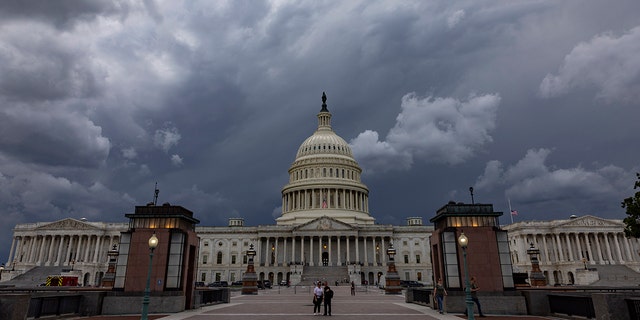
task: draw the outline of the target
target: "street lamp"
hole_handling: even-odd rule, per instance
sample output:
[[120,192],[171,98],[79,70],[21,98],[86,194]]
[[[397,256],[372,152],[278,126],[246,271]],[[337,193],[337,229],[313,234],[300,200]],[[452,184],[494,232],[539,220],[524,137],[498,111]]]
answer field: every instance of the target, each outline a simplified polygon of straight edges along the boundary
[[400,286],[400,278],[397,271],[395,266],[394,257],[396,253],[396,250],[391,242],[387,250],[387,254],[389,258],[388,263],[388,268],[386,278],[385,294],[400,294],[402,289]]
[[152,269],[153,252],[157,247],[159,241],[154,232],[152,236],[148,239],[148,244],[150,252],[149,256],[150,256],[145,290],[144,294],[142,311],[141,320],[148,320],[148,310],[150,290],[150,281]]
[[249,249],[246,253],[248,262],[247,269],[243,276],[243,287],[241,291],[243,295],[253,294],[257,294],[257,277],[254,266],[254,257],[256,256],[256,252],[254,248],[253,244],[251,244]]
[[465,269],[465,284],[466,288],[465,288],[467,319],[474,320],[473,305],[473,301],[471,295],[471,289],[469,273],[467,261],[467,255],[466,251],[468,244],[468,239],[462,231],[461,234],[458,238],[458,242],[463,252],[463,262]]

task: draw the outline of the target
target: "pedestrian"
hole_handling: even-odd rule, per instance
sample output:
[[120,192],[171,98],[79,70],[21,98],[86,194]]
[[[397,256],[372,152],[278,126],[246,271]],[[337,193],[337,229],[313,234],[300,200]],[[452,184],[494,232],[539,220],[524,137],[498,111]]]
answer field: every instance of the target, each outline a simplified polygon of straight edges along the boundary
[[314,307],[314,315],[320,315],[323,297],[323,290],[321,287],[321,282],[319,281],[318,280],[316,288],[314,288],[314,295],[313,299]]
[[328,315],[331,316],[331,302],[334,293],[329,286],[325,286],[324,291],[323,299],[324,303],[324,316]]
[[[477,293],[480,289],[477,283],[475,276],[470,277],[470,288],[472,301],[476,304],[478,309],[479,317],[485,317],[481,309],[481,306],[478,297],[477,298]],[[465,315],[467,315],[468,314],[466,310],[465,311]]]
[[442,280],[443,279],[438,279],[436,286],[434,288],[434,292],[433,294],[436,299],[437,303],[438,310],[440,314],[443,314],[444,308],[444,298],[447,294],[447,292],[443,285]]
[[355,285],[353,281],[351,281],[351,295],[354,296],[355,296]]

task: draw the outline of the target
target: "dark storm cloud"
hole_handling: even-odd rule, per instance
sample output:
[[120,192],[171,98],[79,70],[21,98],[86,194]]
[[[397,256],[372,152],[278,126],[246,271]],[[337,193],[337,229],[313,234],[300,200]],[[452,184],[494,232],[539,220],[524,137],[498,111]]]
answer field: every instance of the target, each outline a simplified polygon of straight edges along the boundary
[[546,219],[585,213],[611,218],[621,218],[620,199],[630,194],[639,151],[633,148],[638,111],[638,36],[640,3],[636,1],[525,1],[509,3],[502,1],[349,1],[345,2],[233,1],[146,2],[5,1],[0,4],[0,198],[6,244],[14,223],[86,217],[92,220],[124,221],[123,213],[152,200],[156,181],[161,191],[159,200],[191,208],[204,225],[226,225],[228,217],[244,217],[247,225],[272,224],[281,204],[279,191],[288,180],[287,171],[301,142],[315,131],[322,90],[327,92],[334,130],[352,145],[370,191],[370,208],[379,223],[403,224],[405,216],[429,217],[448,200],[469,201],[468,186],[477,187],[476,200],[493,203],[503,212],[509,197],[522,218]]
[[[0,21],[11,22],[11,21],[27,19],[44,21],[52,24],[58,28],[68,28],[73,26],[76,22],[92,20],[101,15],[108,15],[120,12],[126,12],[127,4],[123,1],[80,1],[68,0],[50,1],[28,0],[5,0],[0,3]],[[0,25],[4,24],[0,22]]]

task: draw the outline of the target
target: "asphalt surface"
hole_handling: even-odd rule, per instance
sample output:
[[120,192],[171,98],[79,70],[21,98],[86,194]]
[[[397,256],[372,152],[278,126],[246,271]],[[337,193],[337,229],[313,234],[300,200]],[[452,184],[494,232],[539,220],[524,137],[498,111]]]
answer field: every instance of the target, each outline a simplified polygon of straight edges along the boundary
[[[409,303],[405,303],[403,295],[385,295],[384,291],[376,289],[357,291],[355,296],[351,296],[349,286],[332,287],[335,293],[332,302],[332,316],[313,316],[312,292],[310,287],[295,288],[274,287],[274,289],[260,290],[258,295],[241,295],[236,291],[232,292],[231,302],[227,304],[220,304],[169,315],[150,314],[149,319],[174,320],[248,320],[254,319],[263,320],[281,320],[329,318],[364,320],[387,320],[391,317],[404,320],[423,319],[459,320],[464,317],[460,314],[440,314],[429,307]],[[509,319],[526,320],[548,320],[554,318],[540,317],[494,315],[488,314],[486,318],[475,318],[480,319],[503,320]],[[140,315],[123,315],[121,316],[99,316],[76,318],[84,320],[138,320]]]

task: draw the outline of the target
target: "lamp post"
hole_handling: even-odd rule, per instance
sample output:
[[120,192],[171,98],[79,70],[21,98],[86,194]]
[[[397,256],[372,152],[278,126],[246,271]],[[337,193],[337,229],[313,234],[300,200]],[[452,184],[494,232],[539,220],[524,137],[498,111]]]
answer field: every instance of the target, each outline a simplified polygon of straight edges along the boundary
[[388,265],[388,269],[385,281],[386,281],[385,290],[385,294],[400,294],[402,289],[400,286],[400,278],[397,272],[395,265],[394,258],[396,251],[391,242],[387,250],[387,254],[389,258]]
[[531,243],[529,248],[527,252],[530,256],[532,268],[529,280],[531,286],[537,287],[538,286],[546,286],[546,279],[544,275],[539,266],[539,261],[537,257],[540,252],[540,250],[534,247],[533,243]]
[[149,239],[148,242],[150,252],[149,257],[150,257],[149,262],[146,284],[143,301],[141,320],[148,320],[148,310],[150,290],[150,281],[152,269],[153,252],[158,245],[158,239],[154,233]]
[[254,258],[256,254],[253,244],[251,244],[249,249],[246,254],[248,258],[248,262],[247,269],[243,277],[243,282],[242,295],[252,295],[257,294],[257,277],[254,266]]
[[468,239],[462,231],[461,234],[458,238],[458,242],[463,252],[463,262],[465,269],[465,296],[467,315],[467,319],[474,320],[473,305],[473,301],[471,295],[471,289],[469,273],[467,261],[467,255],[466,251],[468,244]]

